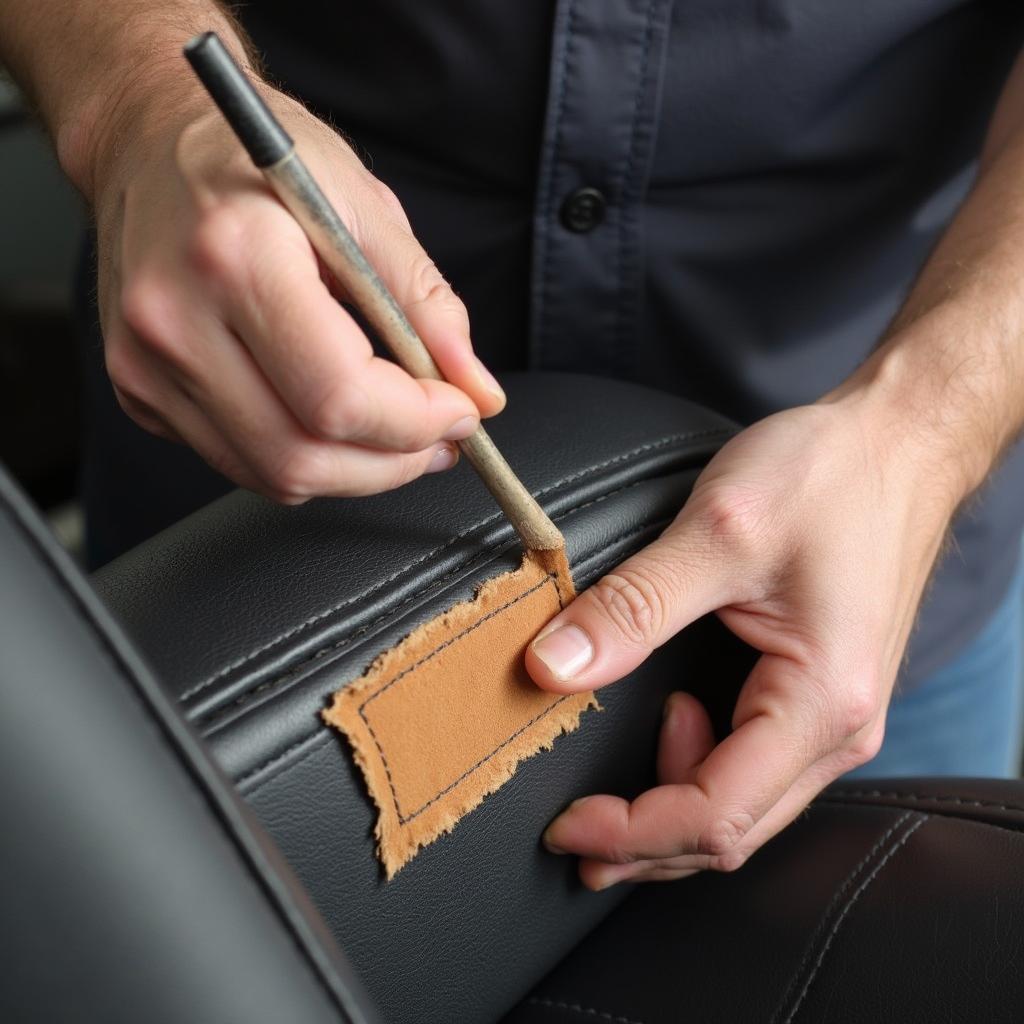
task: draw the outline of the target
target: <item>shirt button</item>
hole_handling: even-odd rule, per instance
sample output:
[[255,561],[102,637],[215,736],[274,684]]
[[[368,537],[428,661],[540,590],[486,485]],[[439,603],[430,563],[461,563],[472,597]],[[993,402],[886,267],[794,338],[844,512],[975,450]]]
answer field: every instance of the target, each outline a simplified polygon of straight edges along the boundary
[[578,233],[585,233],[591,231],[603,220],[607,204],[605,196],[598,190],[592,187],[582,187],[568,195],[561,206],[560,217],[563,226],[569,230]]

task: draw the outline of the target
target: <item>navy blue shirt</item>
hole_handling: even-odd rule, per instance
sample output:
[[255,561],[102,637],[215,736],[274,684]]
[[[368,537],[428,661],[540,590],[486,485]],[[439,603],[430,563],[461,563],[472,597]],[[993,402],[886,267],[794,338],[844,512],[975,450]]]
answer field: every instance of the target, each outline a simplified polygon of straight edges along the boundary
[[[577,369],[639,381],[702,401],[744,422],[815,399],[846,377],[876,345],[934,244],[968,190],[988,119],[1024,37],[1024,7],[1020,3],[950,0],[457,0],[344,5],[332,0],[251,3],[244,16],[274,75],[334,121],[365,152],[374,171],[398,192],[422,241],[469,306],[476,349],[496,368]],[[1004,593],[1017,562],[1024,511],[1024,453],[1018,449],[958,525],[955,553],[946,557],[925,603],[901,682],[910,687],[954,655],[980,628]]]
[[[846,377],[876,345],[933,245],[968,189],[988,118],[1024,36],[1024,7],[1020,3],[938,0],[400,0],[347,5],[333,0],[251,0],[242,17],[266,58],[269,73],[340,127],[400,197],[422,242],[469,306],[476,349],[493,368],[571,369],[631,379],[702,401],[746,423],[777,410],[812,401]],[[957,528],[958,552],[944,562],[925,605],[902,680],[909,687],[949,659],[977,632],[1004,593],[1019,553],[1024,504],[1024,457],[1018,450]]]

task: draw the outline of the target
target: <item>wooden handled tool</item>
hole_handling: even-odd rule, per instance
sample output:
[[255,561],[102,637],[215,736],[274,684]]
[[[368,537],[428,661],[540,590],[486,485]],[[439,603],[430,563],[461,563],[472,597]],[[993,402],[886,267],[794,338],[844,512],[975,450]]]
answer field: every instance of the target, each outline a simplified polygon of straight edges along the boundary
[[[444,379],[430,353],[296,152],[295,145],[214,32],[205,33],[188,42],[184,54],[269,184],[306,233],[316,251],[381,338],[399,364],[415,378]],[[514,472],[481,426],[468,438],[458,444],[530,550],[552,550],[565,547],[562,535]]]

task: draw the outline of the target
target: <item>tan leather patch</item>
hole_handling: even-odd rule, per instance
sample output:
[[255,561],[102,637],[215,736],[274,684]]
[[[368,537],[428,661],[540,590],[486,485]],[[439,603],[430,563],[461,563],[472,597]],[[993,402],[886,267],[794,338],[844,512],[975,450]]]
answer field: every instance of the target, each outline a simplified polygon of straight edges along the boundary
[[529,552],[519,569],[487,582],[473,600],[461,603],[421,627],[374,662],[363,677],[340,690],[323,718],[346,734],[379,814],[375,830],[379,855],[389,879],[422,847],[453,828],[460,818],[507,781],[522,760],[550,747],[559,734],[576,729],[583,709],[599,706],[591,693],[562,696],[539,689],[528,677],[523,662],[524,650],[537,631],[575,595],[565,552]]

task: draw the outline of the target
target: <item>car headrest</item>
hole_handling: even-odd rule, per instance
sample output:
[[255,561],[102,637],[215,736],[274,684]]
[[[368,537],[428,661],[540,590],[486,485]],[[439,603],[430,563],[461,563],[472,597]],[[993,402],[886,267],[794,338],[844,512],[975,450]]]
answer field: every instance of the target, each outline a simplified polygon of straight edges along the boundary
[[[546,824],[571,800],[592,792],[634,794],[651,783],[663,702],[669,691],[687,689],[718,705],[723,726],[750,657],[712,618],[691,626],[621,683],[602,691],[603,714],[585,714],[578,729],[523,763],[509,781],[387,882],[374,853],[374,810],[345,740],[320,720],[330,696],[418,626],[472,595],[484,581],[517,566],[522,554],[517,539],[469,467],[425,478],[394,492],[366,499],[320,500],[289,510],[239,491],[214,503],[103,569],[93,580],[104,600],[148,659],[163,687],[280,848],[388,1021],[494,1021],[615,905],[621,895],[583,890],[570,860],[545,853],[538,840]],[[563,531],[577,587],[581,588],[660,533],[682,506],[701,468],[736,428],[706,409],[654,391],[618,382],[568,375],[526,375],[507,379],[508,410],[488,424],[497,444]]]

